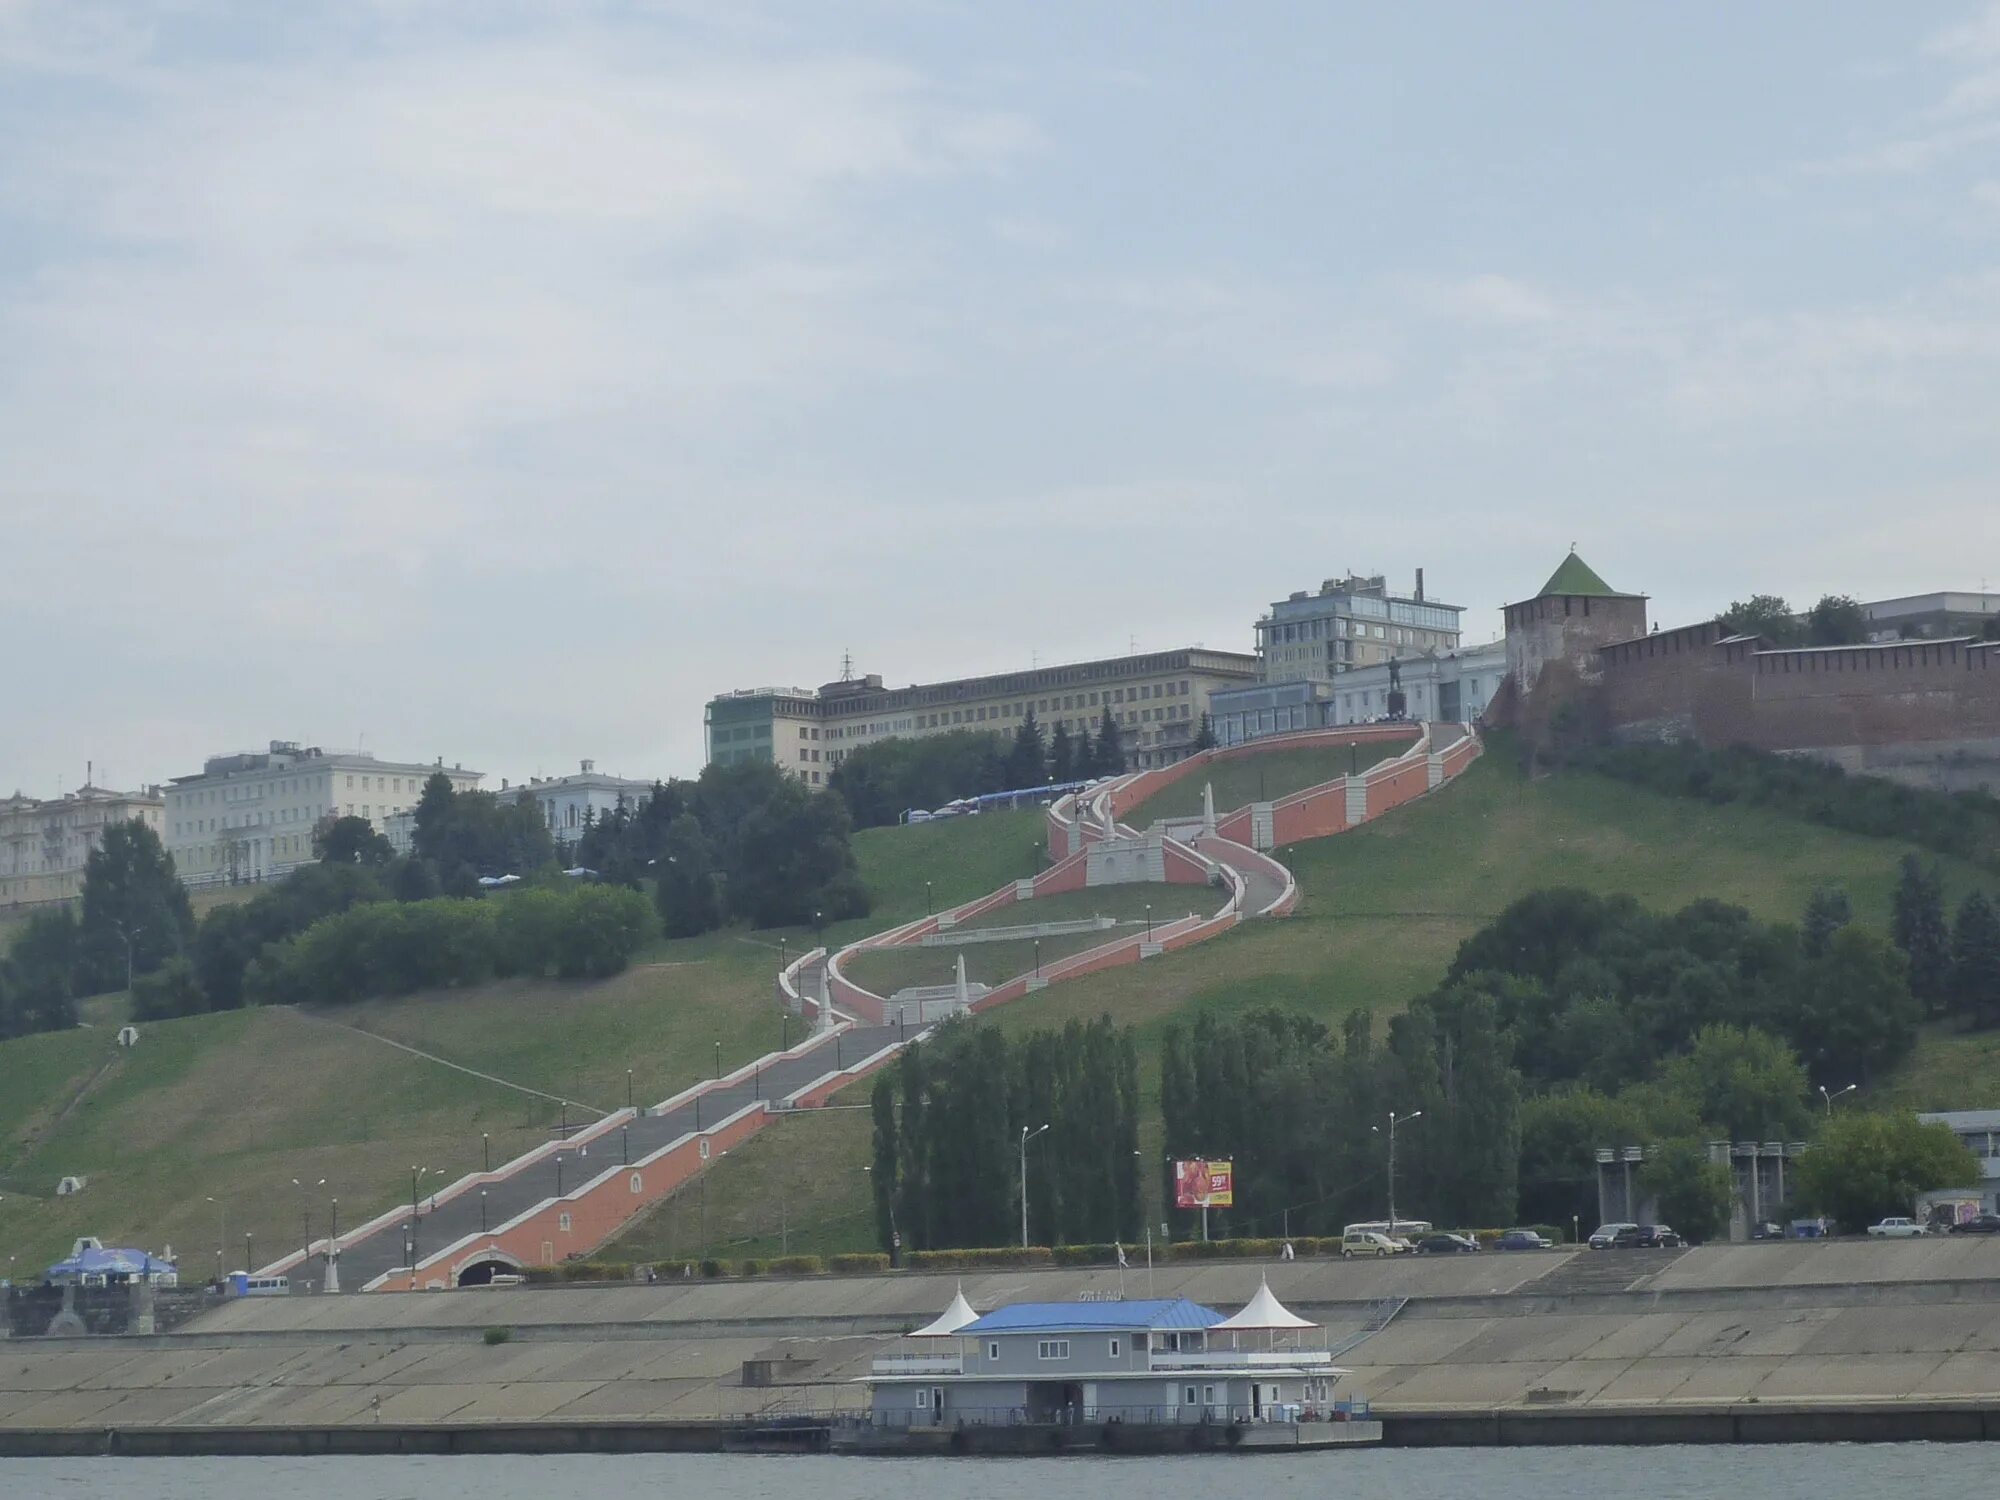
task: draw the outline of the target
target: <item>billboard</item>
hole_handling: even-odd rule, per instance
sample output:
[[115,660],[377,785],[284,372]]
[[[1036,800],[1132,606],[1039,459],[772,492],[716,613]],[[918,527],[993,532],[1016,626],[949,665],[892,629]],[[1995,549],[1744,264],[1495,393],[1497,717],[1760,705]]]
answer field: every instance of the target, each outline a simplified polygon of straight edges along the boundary
[[1233,1206],[1233,1162],[1229,1160],[1194,1160],[1174,1162],[1175,1207],[1184,1209]]

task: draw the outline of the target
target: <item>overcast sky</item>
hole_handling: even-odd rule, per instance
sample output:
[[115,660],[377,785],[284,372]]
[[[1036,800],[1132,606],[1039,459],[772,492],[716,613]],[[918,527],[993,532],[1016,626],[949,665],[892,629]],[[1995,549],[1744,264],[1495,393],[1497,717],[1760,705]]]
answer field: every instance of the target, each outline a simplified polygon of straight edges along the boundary
[[727,687],[831,680],[845,652],[892,684],[1196,642],[1245,650],[1267,602],[1351,568],[1426,578],[1487,639],[1502,601],[1532,593],[1572,543],[1614,586],[1652,594],[1656,619],[1679,624],[1753,591],[1871,597],[2000,581],[2000,5],[1812,1],[1786,5],[816,3],[469,0],[0,0],[0,792],[154,780],[280,736],[521,776],[598,765],[646,777],[699,769],[703,701]]

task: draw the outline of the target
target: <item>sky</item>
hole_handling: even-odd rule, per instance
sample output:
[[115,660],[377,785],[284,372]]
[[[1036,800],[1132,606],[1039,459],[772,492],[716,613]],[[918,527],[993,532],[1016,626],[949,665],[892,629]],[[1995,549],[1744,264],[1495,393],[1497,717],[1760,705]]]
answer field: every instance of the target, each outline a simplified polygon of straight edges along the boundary
[[1468,639],[1492,638],[1501,602],[1533,594],[1570,546],[1671,626],[1758,591],[1810,599],[2000,586],[2000,3],[1185,3],[671,0],[0,0],[0,793],[159,781],[275,738],[476,766],[498,779],[598,767],[646,778],[699,770],[705,699],[730,687],[831,681],[844,659],[895,684],[1198,643],[1246,651],[1268,602],[1356,569],[1466,605]]

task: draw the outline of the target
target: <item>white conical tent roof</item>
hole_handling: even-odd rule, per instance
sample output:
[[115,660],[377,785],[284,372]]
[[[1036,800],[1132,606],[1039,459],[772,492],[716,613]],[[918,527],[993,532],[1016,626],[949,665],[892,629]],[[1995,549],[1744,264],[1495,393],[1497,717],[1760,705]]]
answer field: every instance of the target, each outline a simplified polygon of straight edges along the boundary
[[910,1337],[940,1337],[952,1335],[976,1320],[978,1316],[964,1297],[961,1287],[947,1308],[932,1322],[914,1331]]
[[1320,1326],[1291,1312],[1273,1294],[1266,1281],[1260,1281],[1259,1291],[1244,1308],[1215,1327],[1221,1330],[1255,1330],[1316,1328]]

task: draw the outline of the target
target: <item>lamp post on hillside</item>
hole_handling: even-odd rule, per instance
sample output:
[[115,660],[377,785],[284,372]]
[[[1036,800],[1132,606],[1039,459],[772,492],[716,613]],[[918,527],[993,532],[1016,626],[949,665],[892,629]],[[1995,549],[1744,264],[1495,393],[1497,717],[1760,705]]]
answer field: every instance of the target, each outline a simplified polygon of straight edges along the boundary
[[490,1154],[490,1134],[482,1131],[482,1154],[484,1171],[490,1173],[491,1169]]
[[246,1275],[252,1270],[254,1258],[253,1253],[253,1236],[251,1232],[245,1232],[245,1260],[244,1267]]
[[222,1201],[211,1196],[204,1198],[206,1202],[213,1204],[217,1207],[218,1221],[216,1255],[216,1277],[219,1284],[223,1276],[226,1234],[226,1206]]
[[713,1047],[714,1062],[712,1076],[719,1081],[720,1075],[720,1044],[719,1039],[714,1042]]
[[1153,928],[1150,903],[1146,903],[1144,908],[1147,927],[1147,943],[1151,944],[1153,937]]
[[628,1067],[627,1072],[627,1106],[629,1112],[634,1109],[634,1070]]
[[[1408,1123],[1421,1118],[1423,1112],[1419,1110],[1400,1116],[1393,1111],[1388,1113],[1387,1153],[1388,1234],[1391,1238],[1395,1237],[1397,1223],[1394,1204],[1395,1160],[1395,1128],[1400,1123]],[[1379,1134],[1380,1127],[1370,1127]]]
[[330,1198],[330,1225],[326,1251],[323,1257],[324,1270],[322,1288],[324,1292],[333,1293],[339,1291],[338,1272],[338,1197]]
[[1021,1130],[1020,1147],[1021,1244],[1024,1249],[1028,1246],[1029,1223],[1026,1166],[1026,1147],[1029,1141],[1048,1131],[1050,1127],[1047,1123],[1032,1130],[1024,1125]]
[[929,880],[925,880],[926,896],[926,908],[927,916],[934,916],[933,883]]
[[1818,1089],[1823,1099],[1826,1117],[1830,1120],[1831,1114],[1831,1107],[1834,1100],[1858,1088],[1858,1084],[1851,1084],[1830,1093],[1823,1083]]
[[480,1212],[481,1234],[487,1233],[489,1227],[488,1218],[487,1190],[483,1185],[480,1190]]
[[[298,1178],[292,1178],[292,1183],[299,1191],[299,1200],[302,1219],[302,1251],[301,1264],[302,1270],[310,1255],[309,1210],[306,1203],[307,1185]],[[312,1187],[326,1186],[326,1179],[321,1178]]]

